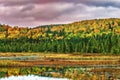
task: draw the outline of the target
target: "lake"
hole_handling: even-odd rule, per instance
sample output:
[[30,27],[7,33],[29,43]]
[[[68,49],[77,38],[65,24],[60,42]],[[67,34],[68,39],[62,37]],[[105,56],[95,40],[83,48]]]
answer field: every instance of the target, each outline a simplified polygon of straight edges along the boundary
[[67,80],[69,79],[63,78],[57,78],[45,77],[41,77],[33,75],[30,75],[26,76],[14,76],[3,78],[0,79],[1,80]]
[[[120,78],[120,57],[118,56],[86,56],[74,54],[75,55],[69,54],[39,54],[39,56],[36,52],[36,54],[26,54],[28,53],[22,54],[24,53],[16,54],[11,53],[7,54],[7,56],[4,54],[0,54],[1,55],[0,60],[0,80],[38,80],[65,80],[69,79],[76,80],[80,79],[81,80],[89,80],[87,79],[94,80],[105,80],[114,79],[119,80]],[[30,56],[27,55],[32,55]]]
[[1,68],[0,71],[0,80],[64,80],[73,79],[71,80],[78,79],[86,80],[90,79],[92,80],[92,79],[96,78],[96,80],[105,80],[102,78],[105,78],[107,80],[111,78],[113,78],[119,80],[120,78],[120,67],[118,66],[106,66],[102,65],[104,66],[96,66],[92,67],[92,66],[87,67],[89,66],[79,67],[81,66],[77,67],[65,67],[61,66],[47,67],[25,67],[11,68],[13,67],[9,68]]

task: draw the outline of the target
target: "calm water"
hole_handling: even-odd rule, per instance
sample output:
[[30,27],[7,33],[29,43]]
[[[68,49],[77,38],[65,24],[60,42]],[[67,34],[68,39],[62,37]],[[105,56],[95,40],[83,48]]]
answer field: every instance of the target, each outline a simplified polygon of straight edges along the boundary
[[[74,78],[74,80],[76,80],[80,78],[81,76],[82,80],[88,80],[88,78],[92,78],[89,80],[93,80],[93,79],[96,75],[97,79],[98,80],[102,80],[101,77],[103,76],[107,79],[105,80],[109,80],[110,77],[114,78],[118,80],[120,79],[120,67],[119,65],[113,66],[114,65],[109,66],[105,65],[101,65],[97,66],[91,66],[87,67],[89,66],[83,67],[64,67],[60,66],[50,67],[26,67],[10,68],[0,68],[0,80],[66,80]],[[20,76],[22,75],[29,75],[27,76]],[[11,77],[6,77],[9,76]]]
[[[114,65],[110,64],[112,65],[96,65],[80,66],[74,66],[76,67],[70,66],[52,66],[54,67],[50,66],[43,66],[27,67],[22,67],[14,68],[10,67],[12,68],[4,67],[5,68],[0,67],[0,80],[66,80],[74,78],[74,80],[76,80],[80,78],[83,78],[80,80],[89,80],[87,79],[93,80],[94,77],[98,77],[97,78],[96,80],[103,80],[101,79],[104,74],[105,80],[109,80],[111,76],[113,79],[111,80],[115,79],[120,80],[120,67],[119,63],[118,65]],[[36,60],[37,57],[35,56],[30,57],[26,56],[23,57],[21,56],[17,57],[0,57],[0,60]],[[29,75],[27,76],[16,76],[18,75]],[[43,58],[41,57],[40,59],[42,60]],[[6,77],[9,76],[11,77]],[[40,76],[37,76],[38,75]],[[41,76],[43,77],[40,77]],[[58,78],[55,78],[56,77]]]
[[65,78],[57,78],[45,77],[41,77],[33,75],[29,75],[27,76],[13,76],[6,78],[8,77],[4,78],[1,78],[0,80],[69,80]]

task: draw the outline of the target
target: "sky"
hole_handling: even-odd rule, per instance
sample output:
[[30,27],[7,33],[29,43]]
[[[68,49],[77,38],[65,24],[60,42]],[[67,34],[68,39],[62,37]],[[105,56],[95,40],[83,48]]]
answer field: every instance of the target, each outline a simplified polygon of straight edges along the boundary
[[8,24],[12,26],[27,27],[34,27],[40,25],[58,24],[65,24],[74,22],[84,20],[92,19],[107,18],[120,18],[120,0],[0,0],[0,23],[3,24]]

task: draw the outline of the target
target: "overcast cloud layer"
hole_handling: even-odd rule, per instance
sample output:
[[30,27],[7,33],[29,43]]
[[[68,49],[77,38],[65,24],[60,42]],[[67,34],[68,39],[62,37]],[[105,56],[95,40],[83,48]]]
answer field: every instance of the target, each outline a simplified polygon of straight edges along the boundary
[[38,26],[39,25],[54,24],[69,23],[77,21],[89,19],[102,18],[120,18],[120,0],[0,0],[0,23],[4,24],[17,25],[23,27],[23,26],[30,27]]

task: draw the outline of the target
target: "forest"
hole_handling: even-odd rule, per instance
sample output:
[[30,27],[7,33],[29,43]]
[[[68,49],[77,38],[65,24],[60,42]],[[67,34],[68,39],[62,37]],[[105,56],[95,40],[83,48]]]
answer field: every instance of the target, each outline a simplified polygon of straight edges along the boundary
[[92,53],[111,54],[119,54],[120,52],[120,19],[118,18],[105,18],[107,19],[103,19],[85,20],[81,21],[72,23],[70,24],[65,24],[51,25],[39,26],[32,28],[25,27],[11,26],[4,24],[0,24],[0,52],[46,52],[65,53]]

